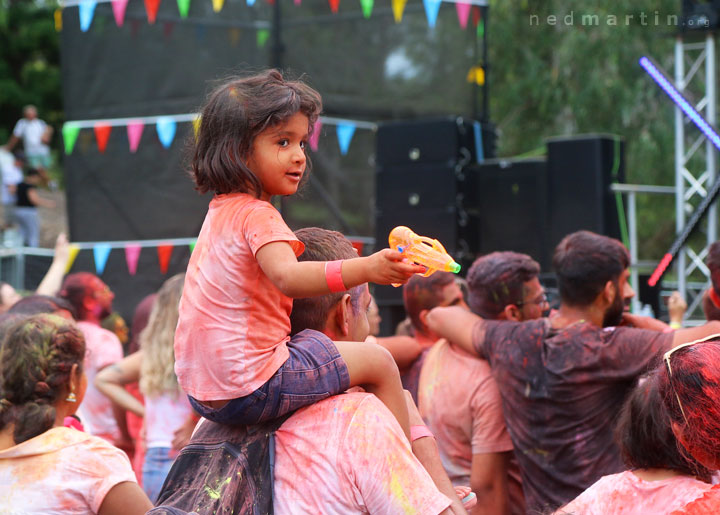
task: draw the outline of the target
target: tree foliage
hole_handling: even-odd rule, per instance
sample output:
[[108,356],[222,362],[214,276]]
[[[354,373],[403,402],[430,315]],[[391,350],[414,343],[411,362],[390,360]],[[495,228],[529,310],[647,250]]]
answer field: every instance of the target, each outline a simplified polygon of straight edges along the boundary
[[[36,106],[41,117],[57,129],[62,122],[62,101],[60,77],[59,37],[54,25],[54,12],[57,6],[52,2],[39,2],[27,0],[0,0],[0,143],[6,142],[15,123],[22,115],[22,106],[32,104]],[[60,140],[56,136],[54,144]]]

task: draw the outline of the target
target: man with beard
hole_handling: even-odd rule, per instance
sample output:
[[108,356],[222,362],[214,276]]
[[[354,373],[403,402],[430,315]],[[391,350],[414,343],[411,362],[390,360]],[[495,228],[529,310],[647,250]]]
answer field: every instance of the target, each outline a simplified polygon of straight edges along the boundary
[[659,363],[664,352],[675,345],[720,332],[720,323],[714,322],[691,329],[657,331],[658,321],[626,314],[634,327],[617,327],[623,321],[624,297],[633,296],[632,288],[627,284],[629,260],[627,249],[617,240],[581,230],[565,237],[554,251],[553,264],[557,274],[561,305],[550,317],[521,322],[488,321],[469,311],[452,308],[435,308],[427,317],[430,328],[453,343],[489,362],[500,392],[507,426],[521,470],[527,513],[534,513],[556,508],[573,499],[601,477],[624,470],[619,451],[613,440],[613,424],[622,403],[642,374]]
[[86,272],[79,272],[67,276],[64,281],[59,296],[69,302],[75,310],[79,327],[85,337],[87,350],[84,365],[88,385],[86,395],[77,413],[88,433],[100,437],[125,450],[129,450],[130,440],[124,420],[125,411],[114,406],[112,402],[95,387],[94,378],[100,370],[123,359],[122,345],[115,334],[101,327],[100,322],[111,313],[114,294],[107,285],[94,274]]

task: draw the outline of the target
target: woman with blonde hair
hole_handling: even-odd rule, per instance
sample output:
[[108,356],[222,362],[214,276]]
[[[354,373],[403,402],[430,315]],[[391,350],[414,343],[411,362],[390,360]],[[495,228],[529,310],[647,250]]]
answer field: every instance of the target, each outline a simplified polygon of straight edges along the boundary
[[[174,369],[175,361],[173,347],[175,329],[178,319],[178,307],[183,288],[184,274],[178,274],[167,280],[159,290],[146,327],[140,334],[140,350],[121,361],[101,371],[96,378],[95,383],[98,389],[123,408],[144,417],[146,451],[142,477],[143,488],[151,500],[155,501],[179,448],[176,433],[193,426],[196,419],[186,396],[178,384]],[[124,385],[139,380],[141,394],[145,397],[145,407],[124,389]]]

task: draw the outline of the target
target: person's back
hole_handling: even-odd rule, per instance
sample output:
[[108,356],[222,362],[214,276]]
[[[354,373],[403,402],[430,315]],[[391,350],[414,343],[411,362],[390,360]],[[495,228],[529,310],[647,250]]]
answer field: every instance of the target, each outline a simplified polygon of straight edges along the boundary
[[657,373],[653,373],[639,384],[625,402],[618,418],[615,435],[622,454],[624,463],[628,470],[603,477],[567,505],[558,510],[557,514],[580,513],[591,515],[603,515],[609,513],[623,513],[629,515],[643,515],[648,513],[667,514],[700,497],[711,488],[710,477],[711,472],[692,458],[681,453],[659,391]]

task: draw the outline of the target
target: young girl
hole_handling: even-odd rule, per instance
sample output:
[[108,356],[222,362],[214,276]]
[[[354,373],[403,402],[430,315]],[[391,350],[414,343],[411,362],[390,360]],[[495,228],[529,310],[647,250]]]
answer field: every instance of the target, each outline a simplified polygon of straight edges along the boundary
[[301,82],[286,81],[278,71],[270,70],[251,77],[229,81],[212,92],[203,110],[192,162],[192,174],[199,192],[215,191],[188,267],[175,339],[176,373],[195,410],[208,419],[225,424],[251,424],[273,419],[359,384],[383,401],[409,435],[407,410],[397,367],[389,353],[378,345],[350,342],[333,342],[317,331],[289,338],[292,298],[302,298],[346,290],[369,281],[381,284],[404,283],[415,273],[424,273],[424,267],[403,262],[403,255],[387,248],[368,257],[328,262],[297,262],[304,248],[269,201],[273,195],[294,195],[305,174],[307,159],[305,151],[309,133],[321,110],[320,94]]

